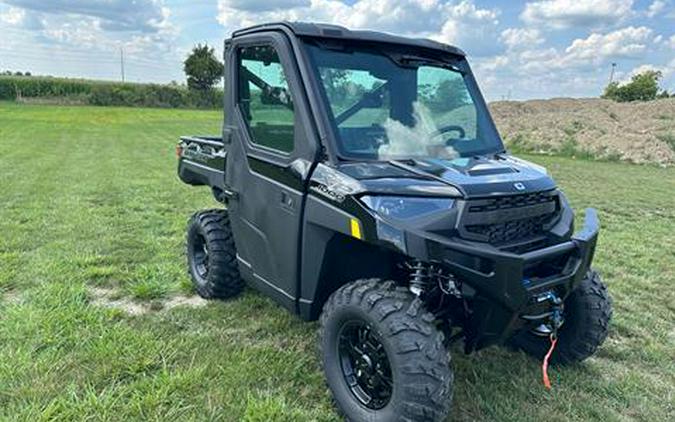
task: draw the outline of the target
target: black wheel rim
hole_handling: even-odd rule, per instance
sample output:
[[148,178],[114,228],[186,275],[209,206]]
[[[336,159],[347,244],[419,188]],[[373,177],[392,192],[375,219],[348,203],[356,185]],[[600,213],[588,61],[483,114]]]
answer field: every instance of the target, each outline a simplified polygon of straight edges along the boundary
[[390,400],[393,392],[393,379],[389,359],[378,334],[365,321],[350,321],[340,329],[338,344],[338,353],[343,377],[353,395],[365,406],[370,409],[377,410],[386,406]]
[[206,279],[208,274],[209,264],[209,255],[206,241],[204,237],[200,234],[196,234],[195,238],[192,244],[193,268],[196,275],[201,279]]

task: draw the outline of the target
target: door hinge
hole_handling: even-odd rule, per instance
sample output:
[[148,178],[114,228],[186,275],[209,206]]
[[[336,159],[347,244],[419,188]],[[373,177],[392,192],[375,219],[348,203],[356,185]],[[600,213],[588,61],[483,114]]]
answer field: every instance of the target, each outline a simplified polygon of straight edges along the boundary
[[223,143],[226,144],[230,144],[232,141],[232,137],[234,133],[237,129],[237,126],[233,125],[224,125],[223,128]]

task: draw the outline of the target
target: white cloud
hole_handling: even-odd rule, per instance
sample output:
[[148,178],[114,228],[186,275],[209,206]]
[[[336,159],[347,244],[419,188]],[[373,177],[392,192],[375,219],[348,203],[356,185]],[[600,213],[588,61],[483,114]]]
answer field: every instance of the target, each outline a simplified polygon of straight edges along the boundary
[[619,84],[624,84],[630,82],[632,77],[639,74],[643,73],[647,71],[657,71],[661,73],[661,80],[666,79],[675,74],[675,58],[672,61],[666,64],[659,66],[651,64],[643,64],[635,67],[629,72],[619,79]]
[[[501,55],[474,62],[479,83],[488,91],[488,98],[524,98],[558,96],[578,96],[599,95],[606,83],[611,63],[616,61],[621,66],[631,66],[636,67],[656,57],[659,49],[652,46],[654,37],[653,30],[646,27],[629,27],[607,32],[592,33],[588,36],[570,41],[567,47],[557,48],[543,43],[535,44],[538,39],[537,34],[520,31],[503,31],[500,39],[507,45],[519,46],[519,48],[510,47]],[[664,73],[663,86],[667,86],[675,75],[675,65],[652,66]],[[617,71],[617,80],[625,78],[628,73]]]
[[675,50],[675,35],[673,35],[669,38],[668,43],[671,49]]
[[544,0],[527,3],[521,15],[521,19],[527,23],[545,28],[550,27],[560,29],[574,27],[596,27],[618,23],[629,17],[632,13],[633,0]]
[[660,71],[661,69],[653,65],[649,64],[643,64],[632,69],[630,73],[631,76],[634,76],[643,73],[647,71]]
[[241,10],[254,12],[259,11],[280,10],[299,7],[307,7],[311,5],[311,0],[277,0],[272,2],[269,0],[223,0],[222,3],[235,10]]
[[[453,43],[473,54],[487,54],[495,49],[499,10],[479,8],[470,0],[453,3],[442,0],[356,0],[351,5],[338,0],[281,0],[281,3],[257,1],[253,4],[243,0],[218,0],[218,21],[229,31],[243,27],[265,22],[282,20],[323,22],[341,25],[354,29],[366,28],[411,36],[422,36],[449,43]],[[287,7],[278,7],[282,3]]]
[[608,58],[639,58],[647,51],[648,45],[651,40],[653,31],[649,28],[645,27],[635,27],[631,26],[604,34],[594,33],[584,39],[575,39],[569,47],[565,50],[568,60],[573,61],[597,61]]
[[156,32],[165,27],[169,16],[169,9],[165,7],[164,0],[31,0],[0,0],[2,2],[14,7],[46,14],[59,15],[75,15],[96,18],[103,29],[113,31],[131,31]]
[[65,48],[74,51],[88,50],[93,51],[114,51],[124,46],[131,52],[139,52],[144,49],[150,55],[157,51],[166,51],[177,37],[177,29],[168,22],[170,11],[164,5],[164,0],[53,0],[49,1],[33,0],[0,0],[0,2],[12,5],[0,17],[2,21],[19,29],[30,29],[35,31],[31,34],[21,34],[27,41],[32,37],[42,44],[54,47]]
[[569,46],[560,50],[553,47],[538,47],[523,49],[507,49],[510,64],[515,70],[524,72],[525,79],[541,78],[556,74],[560,77],[563,72],[572,75],[585,75],[602,67],[608,63],[620,59],[642,59],[648,51],[652,36],[652,30],[645,27],[628,27],[607,33],[593,33],[586,38],[573,40]]
[[32,13],[20,8],[15,7],[11,7],[5,12],[0,14],[0,21],[4,22],[14,27],[30,30],[38,30],[44,28],[44,22],[40,15],[36,13]]
[[646,15],[651,18],[655,17],[661,14],[665,9],[667,5],[666,1],[662,0],[654,0],[648,8],[646,12]]
[[554,48],[548,48],[534,49],[524,51],[517,56],[521,64],[522,69],[526,71],[531,75],[540,75],[548,73],[552,71],[552,69],[559,68],[562,60],[562,55]]
[[496,71],[508,65],[510,61],[509,57],[505,55],[500,55],[477,61],[475,67],[477,71],[484,72]]
[[[34,73],[78,77],[92,77],[104,79],[118,79],[120,72],[120,49],[124,49],[127,80],[165,80],[176,79],[181,73],[180,63],[183,57],[176,47],[179,30],[168,21],[169,11],[164,5],[163,0],[111,0],[107,1],[59,0],[44,2],[28,0],[0,0],[0,32],[9,36],[0,43],[0,55],[3,67],[30,71]],[[12,6],[1,4],[10,2]]]
[[513,50],[520,49],[528,49],[545,42],[538,29],[530,28],[509,28],[501,32],[500,39],[508,48]]
[[496,51],[496,46],[495,39],[497,27],[499,23],[498,18],[500,12],[496,9],[480,9],[471,2],[467,1],[463,1],[456,6],[446,5],[443,17],[445,21],[438,34],[432,34],[430,38],[443,42],[457,45],[461,48],[465,49],[469,54],[476,55],[494,54]]

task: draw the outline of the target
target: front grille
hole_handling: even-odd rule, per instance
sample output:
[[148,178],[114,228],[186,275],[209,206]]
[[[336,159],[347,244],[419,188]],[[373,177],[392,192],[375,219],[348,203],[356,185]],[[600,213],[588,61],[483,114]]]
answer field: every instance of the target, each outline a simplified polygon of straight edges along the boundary
[[468,209],[470,213],[475,213],[498,210],[501,209],[510,209],[539,204],[552,203],[557,202],[557,196],[554,191],[535,192],[534,193],[509,196],[504,196],[481,200],[471,201]]
[[541,235],[544,231],[544,224],[551,220],[552,214],[547,214],[541,216],[511,221],[498,224],[472,225],[465,227],[468,232],[484,236],[489,243],[494,244],[499,244],[508,243]]
[[558,197],[555,191],[542,192],[469,201],[462,219],[463,237],[496,245],[502,245],[524,241],[542,236],[550,223],[556,219],[560,209]]

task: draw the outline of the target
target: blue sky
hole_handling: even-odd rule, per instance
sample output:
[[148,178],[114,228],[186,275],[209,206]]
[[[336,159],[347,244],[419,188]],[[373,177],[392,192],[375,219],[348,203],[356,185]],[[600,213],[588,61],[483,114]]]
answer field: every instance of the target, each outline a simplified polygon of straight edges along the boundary
[[220,52],[223,39],[239,27],[272,20],[302,20],[334,23],[353,28],[367,28],[405,35],[427,37],[457,45],[468,53],[480,84],[489,99],[512,99],[597,96],[607,83],[612,63],[616,63],[616,79],[623,80],[644,69],[659,69],[664,75],[662,86],[675,92],[675,0],[543,0],[502,2],[477,0],[195,0],[0,0],[0,70],[29,71],[38,74],[115,80],[120,78],[120,49],[124,50],[127,81],[183,82],[182,61],[194,43],[208,42]]

